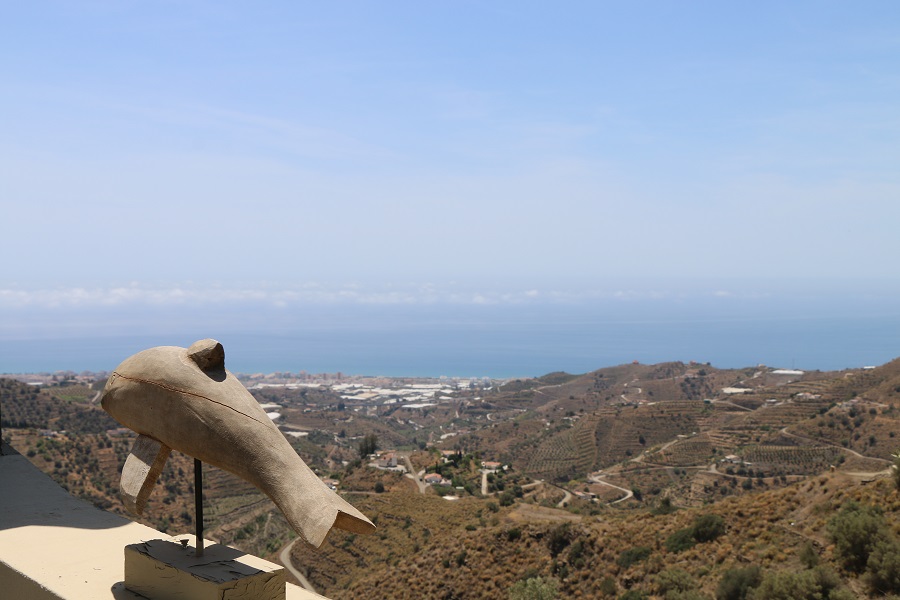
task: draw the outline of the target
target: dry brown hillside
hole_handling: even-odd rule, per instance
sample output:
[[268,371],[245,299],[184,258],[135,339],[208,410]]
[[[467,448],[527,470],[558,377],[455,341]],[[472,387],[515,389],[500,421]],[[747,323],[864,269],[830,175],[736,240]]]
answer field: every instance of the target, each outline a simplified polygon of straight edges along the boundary
[[[519,581],[541,577],[558,587],[558,598],[731,598],[718,587],[756,573],[754,583],[768,594],[779,585],[819,585],[821,598],[878,597],[877,590],[900,590],[899,497],[890,475],[892,456],[900,445],[900,360],[875,369],[801,373],[757,367],[727,370],[697,364],[621,365],[578,376],[559,373],[482,389],[460,389],[433,405],[411,408],[389,403],[348,407],[329,389],[259,391],[259,400],[279,402],[286,430],[304,434],[290,440],[298,453],[377,523],[378,531],[369,537],[333,532],[320,552],[296,542],[292,555],[319,592],[334,598],[504,598]],[[10,380],[0,380],[3,438],[75,494],[119,513],[118,474],[133,439],[90,402],[92,389],[38,389]],[[249,484],[211,467],[205,473],[206,526],[211,537],[274,560],[296,538],[272,504]],[[193,529],[191,460],[176,454],[169,462],[147,508],[145,522],[174,534]],[[850,567],[829,524],[838,515],[852,514],[876,523],[866,536],[881,541],[871,569],[866,563]],[[400,465],[442,476],[444,483],[419,487],[409,474],[375,469],[357,451],[365,436],[377,437],[379,448],[397,451]],[[721,527],[713,539],[693,539],[705,520]],[[482,474],[480,461],[496,461],[504,466]],[[890,580],[895,557],[897,586]],[[846,508],[852,500],[865,509]],[[872,547],[859,550],[867,560]]]

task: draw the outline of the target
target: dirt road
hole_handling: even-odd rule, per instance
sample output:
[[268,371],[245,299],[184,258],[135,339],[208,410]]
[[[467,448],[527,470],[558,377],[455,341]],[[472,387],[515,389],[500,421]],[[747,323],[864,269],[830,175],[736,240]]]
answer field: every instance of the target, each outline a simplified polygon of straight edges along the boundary
[[321,597],[302,573],[295,568],[291,559],[291,550],[293,546],[299,539],[299,537],[287,545],[280,553],[279,558],[284,567],[296,578],[302,587],[308,591]]

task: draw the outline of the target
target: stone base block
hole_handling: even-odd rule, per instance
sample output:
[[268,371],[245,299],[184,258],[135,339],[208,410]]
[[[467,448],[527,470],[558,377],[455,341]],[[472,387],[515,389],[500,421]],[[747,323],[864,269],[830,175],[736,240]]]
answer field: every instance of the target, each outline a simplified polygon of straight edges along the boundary
[[283,567],[244,553],[224,545],[212,544],[206,548],[202,557],[196,557],[194,548],[170,541],[158,539],[125,546],[125,588],[152,600],[285,600],[285,576]]

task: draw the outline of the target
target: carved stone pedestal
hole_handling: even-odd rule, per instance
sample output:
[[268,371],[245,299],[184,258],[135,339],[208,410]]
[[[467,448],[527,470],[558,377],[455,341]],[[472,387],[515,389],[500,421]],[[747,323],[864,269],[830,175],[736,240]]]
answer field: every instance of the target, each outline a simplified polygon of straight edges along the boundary
[[158,539],[125,546],[125,588],[152,600],[285,600],[285,576],[283,567],[244,553],[224,545],[212,544],[206,546],[203,557],[196,557],[194,548],[170,541]]

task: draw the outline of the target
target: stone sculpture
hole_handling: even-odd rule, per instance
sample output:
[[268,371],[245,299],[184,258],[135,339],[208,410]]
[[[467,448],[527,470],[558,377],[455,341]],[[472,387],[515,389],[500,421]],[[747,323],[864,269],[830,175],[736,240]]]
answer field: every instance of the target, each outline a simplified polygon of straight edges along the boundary
[[272,499],[297,534],[318,548],[333,527],[364,534],[373,532],[376,528],[363,514],[327,487],[302,460],[252,396],[233,374],[225,369],[223,345],[214,340],[207,339],[196,342],[187,349],[173,346],[156,347],[134,354],[119,365],[108,380],[101,399],[102,406],[113,418],[139,435],[122,472],[121,490],[127,509],[139,515],[172,449],[228,471],[250,482]]

